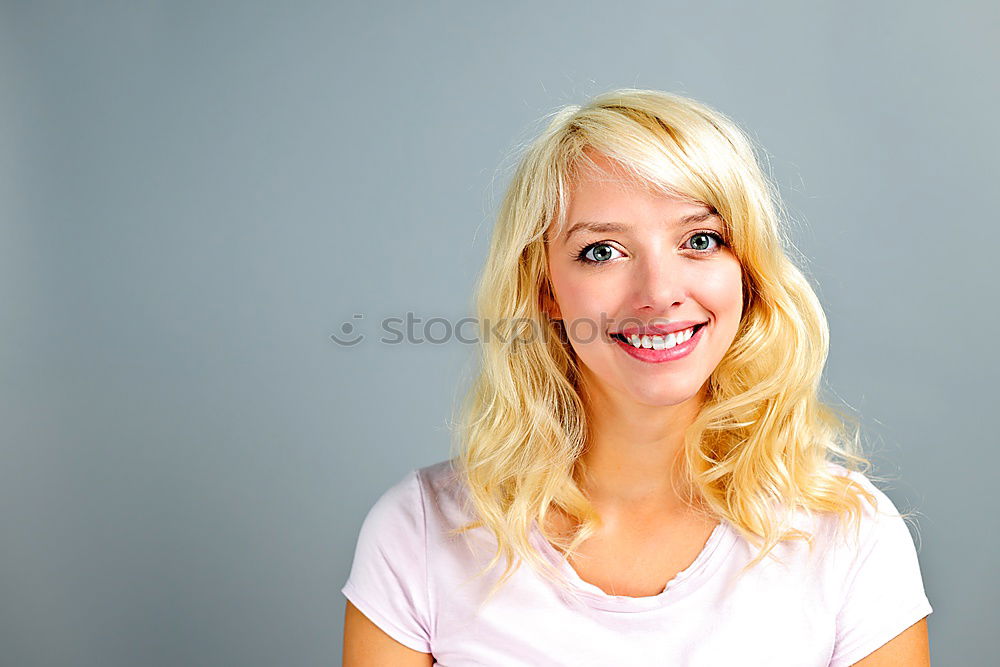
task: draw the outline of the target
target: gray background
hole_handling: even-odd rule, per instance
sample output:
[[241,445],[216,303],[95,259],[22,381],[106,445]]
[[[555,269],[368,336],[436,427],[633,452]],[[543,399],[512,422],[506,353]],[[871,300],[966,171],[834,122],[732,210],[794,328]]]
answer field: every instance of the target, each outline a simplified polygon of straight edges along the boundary
[[[451,410],[473,367],[472,346],[459,343],[381,345],[377,321],[389,316],[460,318],[471,314],[471,293],[516,144],[531,139],[543,114],[615,86],[639,86],[685,93],[728,113],[765,147],[795,225],[794,236],[831,321],[828,396],[859,411],[879,473],[897,478],[887,492],[902,509],[917,510],[921,564],[934,611],[929,620],[934,665],[986,665],[994,658],[998,615],[995,427],[997,249],[997,3],[821,2],[499,3],[122,2],[113,3],[3,3],[0,13],[0,496],[0,660],[5,665],[328,665],[340,663],[344,583],[361,520],[378,495],[410,469],[447,458]],[[329,337],[349,321],[368,338],[353,347],[337,347]]]

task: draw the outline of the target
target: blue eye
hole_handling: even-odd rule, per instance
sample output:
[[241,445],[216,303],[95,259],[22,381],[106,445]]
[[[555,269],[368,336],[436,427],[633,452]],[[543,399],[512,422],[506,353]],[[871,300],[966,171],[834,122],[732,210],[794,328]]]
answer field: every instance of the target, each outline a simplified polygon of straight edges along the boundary
[[[596,265],[610,262],[614,257],[613,253],[619,251],[607,242],[598,242],[586,245],[577,250],[574,258],[578,261],[585,264]],[[701,231],[695,233],[688,238],[688,243],[694,242],[691,249],[700,254],[711,254],[716,252],[722,247],[727,245],[724,239],[719,233],[711,231]],[[715,246],[711,248],[709,238],[715,242]]]
[[612,246],[604,242],[600,242],[583,246],[576,254],[576,260],[585,263],[596,264],[605,263],[614,258],[611,254],[612,252],[620,252]]
[[[714,239],[718,247],[725,245],[724,239],[717,232],[704,231],[693,234],[689,239],[689,241],[701,237]],[[709,252],[715,249],[700,247],[692,248],[699,252]]]

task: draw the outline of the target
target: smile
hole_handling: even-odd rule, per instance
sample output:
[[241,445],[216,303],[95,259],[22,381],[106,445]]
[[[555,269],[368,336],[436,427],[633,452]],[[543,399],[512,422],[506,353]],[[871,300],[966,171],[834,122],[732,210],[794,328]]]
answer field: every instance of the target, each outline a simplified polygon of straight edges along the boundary
[[642,335],[634,334],[627,336],[620,334],[611,334],[618,346],[633,357],[642,361],[653,363],[660,363],[674,360],[684,357],[694,349],[700,340],[705,324],[702,323],[681,331],[662,336],[658,335]]

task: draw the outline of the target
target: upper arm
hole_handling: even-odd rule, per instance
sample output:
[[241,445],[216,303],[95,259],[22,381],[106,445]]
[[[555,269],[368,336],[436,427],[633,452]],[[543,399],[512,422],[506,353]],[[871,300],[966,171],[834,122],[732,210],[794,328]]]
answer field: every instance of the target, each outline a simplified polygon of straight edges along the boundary
[[401,667],[430,667],[435,663],[432,654],[414,650],[400,643],[387,634],[361,612],[348,599],[345,611],[343,651],[343,667],[380,667],[384,665],[391,665]]
[[[341,590],[350,603],[345,618],[345,638],[356,644],[348,623],[361,627],[366,636],[374,634],[378,639],[382,638],[370,628],[365,632],[368,622],[396,642],[419,654],[428,655],[432,650],[433,618],[428,587],[425,513],[419,472],[413,471],[383,493],[369,511],[361,526],[349,577]],[[368,639],[363,642],[367,652]],[[365,620],[360,624],[358,615]]]
[[875,651],[854,664],[857,667],[894,667],[898,665],[906,665],[910,667],[930,667],[929,644],[927,626],[927,618],[924,617]]
[[877,506],[874,510],[866,508],[859,539],[843,550],[843,556],[849,567],[839,575],[838,588],[843,591],[836,622],[836,639],[831,665],[835,667],[901,664],[929,665],[929,653],[926,618],[932,609],[924,590],[916,549],[906,524],[890,499],[860,473],[854,473],[853,477],[876,496]]

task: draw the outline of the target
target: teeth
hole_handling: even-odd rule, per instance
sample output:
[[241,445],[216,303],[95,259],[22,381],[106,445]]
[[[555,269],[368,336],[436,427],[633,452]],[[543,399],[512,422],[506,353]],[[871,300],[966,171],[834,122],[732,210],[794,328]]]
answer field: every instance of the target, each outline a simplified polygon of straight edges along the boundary
[[678,332],[672,333],[665,336],[649,335],[640,336],[636,334],[630,335],[629,340],[634,347],[659,350],[669,349],[673,347],[677,344],[685,342],[693,335],[694,327]]

